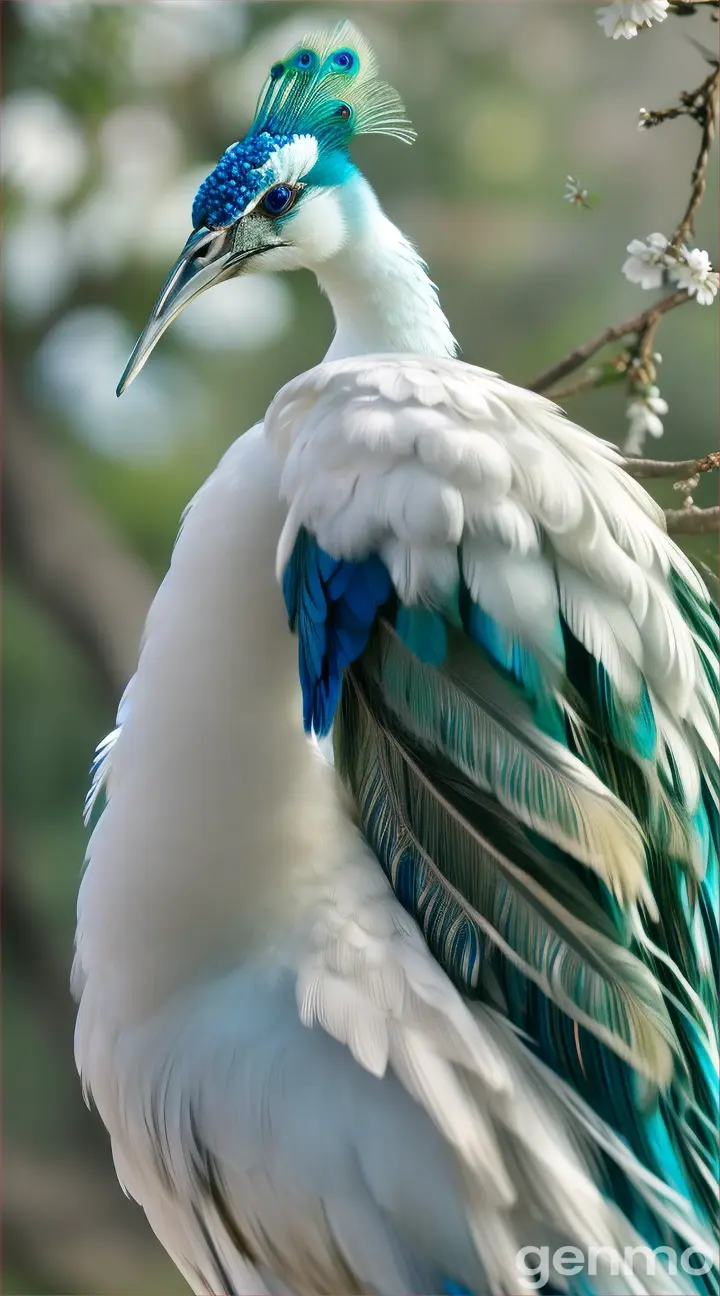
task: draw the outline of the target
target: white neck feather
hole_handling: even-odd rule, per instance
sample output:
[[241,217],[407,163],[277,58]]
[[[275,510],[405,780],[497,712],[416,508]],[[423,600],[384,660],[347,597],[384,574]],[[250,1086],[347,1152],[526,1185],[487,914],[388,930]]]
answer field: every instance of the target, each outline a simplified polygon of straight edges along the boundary
[[[274,577],[275,550],[283,522],[278,466],[259,426],[238,440],[194,501],[176,546],[171,568],[153,606],[126,723],[114,754],[110,801],[95,832],[80,897],[78,933],[78,985],[86,981],[79,1026],[79,1055],[84,1056],[85,1024],[138,1021],[184,988],[223,974],[264,949],[285,947],[315,887],[345,857],[353,830],[330,771],[303,735],[296,643],[288,632],[282,596]],[[334,309],[338,329],[327,358],[385,350],[452,356],[456,346],[423,264],[406,239],[383,214],[368,184],[359,176],[343,189],[354,187],[346,246],[322,265],[318,278]]]
[[330,300],[336,320],[336,334],[325,359],[331,360],[354,355],[382,352],[410,352],[440,356],[454,356],[458,348],[439,302],[437,292],[420,257],[401,231],[385,216],[370,185],[359,173],[342,187],[343,210],[348,224],[348,237],[339,253],[315,269],[319,284]]

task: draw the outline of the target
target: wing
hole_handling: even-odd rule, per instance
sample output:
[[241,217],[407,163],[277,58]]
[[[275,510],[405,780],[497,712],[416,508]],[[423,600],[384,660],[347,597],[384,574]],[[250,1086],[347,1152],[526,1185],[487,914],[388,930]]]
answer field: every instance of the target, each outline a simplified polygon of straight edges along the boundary
[[430,955],[415,922],[403,911],[354,825],[344,820],[337,869],[314,881],[311,940],[283,950],[283,968],[247,965],[207,990],[170,1022],[169,1055],[157,1049],[167,1038],[156,1020],[139,1030],[112,1059],[126,1099],[121,1136],[112,1139],[118,1172],[127,1189],[142,1202],[159,1237],[197,1292],[256,1293],[442,1293],[449,1296],[537,1290],[527,1279],[537,1258],[563,1242],[576,1244],[579,1255],[602,1249],[598,1290],[616,1295],[691,1293],[693,1282],[660,1269],[639,1283],[617,1264],[642,1238],[598,1184],[596,1157],[605,1150],[617,1176],[710,1263],[714,1244],[698,1234],[686,1202],[655,1180],[585,1105],[526,1048],[510,1023],[490,1008],[465,1002]]
[[416,918],[435,957],[463,993],[495,1005],[531,1037],[536,1052],[612,1123],[649,1167],[707,1212],[716,1211],[717,1175],[717,623],[707,592],[691,565],[664,532],[661,511],[623,470],[616,450],[569,423],[550,402],[456,360],[379,356],[323,364],[283,388],[268,412],[265,431],[283,460],[282,489],[290,507],[277,558],[291,625],[297,633],[306,728],[322,735],[334,724],[336,762],[357,806],[363,829],[403,905]]

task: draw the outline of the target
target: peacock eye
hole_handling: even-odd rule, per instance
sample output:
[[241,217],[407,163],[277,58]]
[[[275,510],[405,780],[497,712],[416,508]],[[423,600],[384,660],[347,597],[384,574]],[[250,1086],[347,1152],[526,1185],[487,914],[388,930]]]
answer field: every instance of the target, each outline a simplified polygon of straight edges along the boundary
[[351,51],[345,50],[336,52],[333,58],[333,64],[337,67],[343,70],[350,70],[354,65],[355,59]]
[[270,188],[261,201],[261,208],[272,217],[276,217],[290,210],[297,198],[299,190],[283,183]]

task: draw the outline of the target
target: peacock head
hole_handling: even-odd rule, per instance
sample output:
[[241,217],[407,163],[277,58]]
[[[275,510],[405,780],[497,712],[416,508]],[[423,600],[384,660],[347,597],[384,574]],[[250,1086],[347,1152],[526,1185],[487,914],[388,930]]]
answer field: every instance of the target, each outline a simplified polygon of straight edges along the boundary
[[193,230],[158,299],[146,327],[137,342],[118,387],[119,396],[143,366],[163,332],[187,304],[213,284],[252,270],[275,271],[317,267],[337,253],[351,235],[352,213],[348,209],[355,170],[349,154],[350,143],[357,134],[386,134],[410,143],[414,137],[397,92],[377,78],[374,52],[356,29],[344,22],[329,33],[306,37],[284,59],[272,65],[258,102],[255,117],[246,138],[231,145],[199,188],[192,209]]

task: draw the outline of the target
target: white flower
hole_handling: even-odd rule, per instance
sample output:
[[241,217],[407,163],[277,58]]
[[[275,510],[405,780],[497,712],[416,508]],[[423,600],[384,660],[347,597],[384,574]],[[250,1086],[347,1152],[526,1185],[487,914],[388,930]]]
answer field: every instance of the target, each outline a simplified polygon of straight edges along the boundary
[[709,255],[706,251],[698,249],[689,249],[683,244],[678,260],[671,265],[670,274],[679,287],[686,289],[690,296],[696,296],[697,302],[703,305],[712,305],[718,290],[720,276],[712,269]]
[[657,386],[650,386],[644,395],[637,395],[628,403],[627,412],[629,427],[624,447],[625,454],[637,456],[642,454],[645,438],[648,434],[656,439],[662,436],[664,431],[661,415],[666,415],[668,411],[668,404],[660,395]]
[[634,430],[632,423],[623,446],[623,453],[630,457],[642,457],[644,446],[644,433]]
[[636,36],[639,27],[648,27],[654,22],[662,22],[667,18],[668,0],[615,0],[615,2],[596,10],[597,20],[607,36],[616,40],[620,38],[630,39]]
[[566,189],[563,196],[564,200],[576,206],[588,207],[588,190],[582,186],[581,182],[576,178],[568,175],[566,181]]
[[646,243],[638,239],[633,239],[626,249],[631,254],[622,266],[622,272],[630,282],[639,284],[644,290],[660,287],[668,261],[666,250],[669,242],[660,232],[649,235]]

